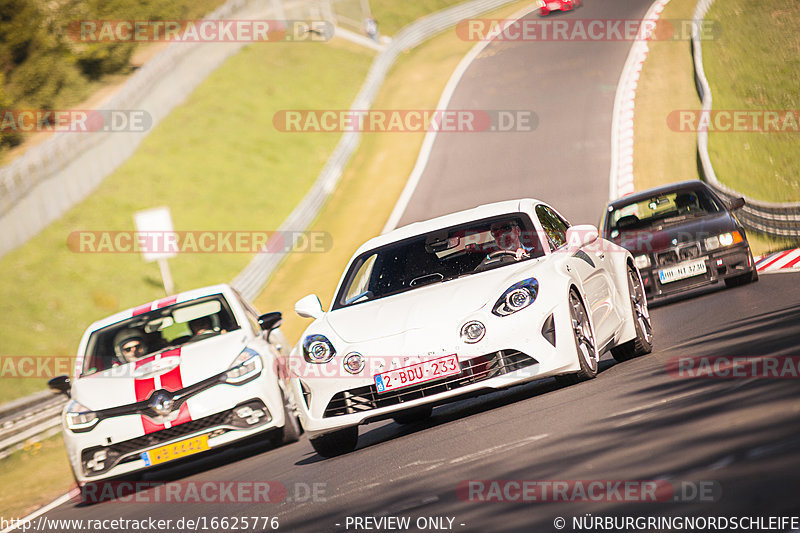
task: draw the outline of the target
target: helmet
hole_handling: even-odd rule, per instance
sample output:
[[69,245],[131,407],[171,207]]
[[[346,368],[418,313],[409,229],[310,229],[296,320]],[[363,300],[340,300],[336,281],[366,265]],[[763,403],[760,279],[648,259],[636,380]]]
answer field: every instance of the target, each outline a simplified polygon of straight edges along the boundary
[[122,346],[132,340],[137,340],[144,343],[144,335],[140,330],[132,328],[124,328],[117,332],[114,338],[114,351],[118,357],[124,360],[122,352]]

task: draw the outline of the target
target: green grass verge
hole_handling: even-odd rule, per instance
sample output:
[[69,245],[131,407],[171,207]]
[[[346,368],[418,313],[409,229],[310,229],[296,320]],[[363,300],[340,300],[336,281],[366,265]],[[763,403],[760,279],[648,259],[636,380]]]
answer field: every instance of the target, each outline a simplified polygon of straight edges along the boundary
[[0,461],[0,485],[3,489],[0,493],[0,516],[6,519],[23,517],[68,491],[74,483],[68,462],[62,436],[59,434],[38,442],[31,442],[23,448]]
[[[175,109],[142,144],[136,153],[90,196],[32,240],[0,259],[0,295],[7,319],[0,324],[0,354],[5,356],[52,355],[74,355],[83,330],[91,322],[122,309],[164,296],[157,264],[144,264],[139,253],[76,253],[67,249],[67,235],[76,230],[132,231],[134,211],[161,205],[170,206],[176,230],[271,230],[277,228],[309,189],[338,140],[339,134],[306,135],[277,132],[272,124],[272,115],[281,109],[350,107],[375,53],[340,41],[325,46],[306,43],[259,44],[248,46],[205,80],[183,105]],[[232,279],[252,258],[248,253],[183,254],[169,261],[178,291]],[[0,402],[43,388],[44,380],[2,378]]]
[[401,2],[394,0],[384,0],[376,1],[372,0],[371,5],[372,12],[379,25],[379,30],[382,35],[392,35],[415,20],[432,13],[464,2],[464,0],[416,0],[412,2]]
[[[667,115],[676,110],[697,110],[701,105],[695,87],[690,41],[655,41],[650,43],[648,56],[643,66],[636,95],[634,125],[634,165],[635,187],[639,190],[673,182],[692,179],[700,179],[696,161],[697,134],[690,132],[675,132],[667,126]],[[660,18],[674,20],[691,19],[697,0],[672,0],[665,8]],[[747,232],[755,255],[786,248],[791,243],[752,232]],[[712,160],[719,176],[719,161],[726,158],[712,155]],[[718,109],[718,89],[712,89],[714,96],[714,108]],[[717,135],[735,140],[737,136],[747,134]],[[727,34],[729,28],[723,23],[723,35]],[[743,193],[751,195],[751,191],[738,188]],[[707,41],[704,45],[704,51],[709,46]]]
[[[707,15],[707,19],[719,21],[721,37],[703,43],[703,64],[712,90],[713,110],[800,110],[800,93],[797,82],[800,69],[800,3],[795,0],[777,0],[754,9],[753,3],[745,0],[715,1]],[[710,132],[709,137],[709,151],[718,179],[734,189],[754,198],[776,202],[800,201],[800,135],[796,122],[792,132]]]

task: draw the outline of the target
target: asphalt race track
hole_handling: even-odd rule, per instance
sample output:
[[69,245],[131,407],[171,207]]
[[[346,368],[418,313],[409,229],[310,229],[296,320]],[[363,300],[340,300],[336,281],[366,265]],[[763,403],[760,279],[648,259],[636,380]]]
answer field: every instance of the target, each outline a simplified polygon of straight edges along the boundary
[[[608,179],[610,164],[610,127],[616,87],[631,43],[615,41],[574,42],[564,41],[506,42],[491,43],[466,72],[451,100],[450,109],[529,110],[538,115],[538,125],[533,132],[443,133],[437,136],[433,151],[409,205],[400,221],[401,225],[490,202],[532,196],[551,204],[574,224],[598,224],[603,207],[608,199]],[[554,12],[545,20],[594,19],[640,19],[652,2],[627,0],[608,2],[586,1],[584,6],[568,13]],[[523,18],[537,19],[538,15],[530,14]]]
[[[173,519],[164,532],[193,530],[173,526],[179,518],[218,517],[277,517],[280,531],[396,531],[389,523],[353,528],[353,517],[410,517],[413,532],[422,516],[427,530],[553,532],[564,518],[564,531],[573,531],[572,517],[693,517],[786,516],[799,513],[800,463],[800,388],[796,379],[704,378],[667,372],[680,356],[777,357],[796,355],[800,329],[799,274],[764,274],[758,283],[729,290],[714,290],[652,308],[655,340],[654,353],[619,365],[605,356],[597,379],[567,388],[546,380],[437,408],[429,422],[406,426],[382,422],[362,427],[358,451],[325,461],[315,454],[307,439],[275,450],[253,444],[147,474],[144,480],[193,482],[280,481],[289,491],[281,503],[139,503],[152,489],[134,497],[86,506],[70,502],[46,514],[47,519]],[[468,70],[452,99],[452,109],[532,109],[540,118],[535,133],[439,134],[428,166],[401,223],[409,222],[495,200],[532,195],[551,203],[574,223],[597,223],[608,189],[610,120],[615,88],[630,42],[492,43]],[[527,501],[482,502],[488,492],[463,490],[471,479],[491,488],[491,480],[541,481],[539,493],[528,493]],[[587,6],[559,18],[641,18],[650,2],[588,0]],[[612,492],[596,501],[575,492],[576,482],[610,484],[629,481],[640,487],[657,487],[656,500]],[[540,501],[543,487],[566,480],[570,489],[554,501]],[[508,498],[521,497],[518,490],[508,492]]]

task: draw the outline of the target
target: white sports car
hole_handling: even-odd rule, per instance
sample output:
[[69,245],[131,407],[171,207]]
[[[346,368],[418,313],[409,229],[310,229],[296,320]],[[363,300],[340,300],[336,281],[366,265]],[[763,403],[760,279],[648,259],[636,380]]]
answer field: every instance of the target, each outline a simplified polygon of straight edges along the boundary
[[339,282],[330,311],[324,312],[317,296],[310,294],[296,303],[297,314],[314,319],[290,354],[291,387],[304,426],[317,453],[327,458],[356,448],[359,425],[390,418],[405,424],[430,416],[433,405],[534,380],[553,376],[565,384],[595,377],[601,355],[609,350],[621,361],[651,351],[651,325],[639,273],[628,250],[599,238],[597,228],[590,225],[572,226],[551,207],[532,198],[491,204],[403,227],[370,240],[356,251]]
[[285,338],[279,329],[282,313],[274,312],[259,316],[252,306],[228,285],[219,285],[186,292],[121,312],[91,325],[82,337],[72,380],[63,375],[50,380],[51,388],[71,395],[62,415],[64,440],[75,479],[79,486],[149,468],[259,434],[283,442],[297,441],[301,432],[293,403],[288,400]]

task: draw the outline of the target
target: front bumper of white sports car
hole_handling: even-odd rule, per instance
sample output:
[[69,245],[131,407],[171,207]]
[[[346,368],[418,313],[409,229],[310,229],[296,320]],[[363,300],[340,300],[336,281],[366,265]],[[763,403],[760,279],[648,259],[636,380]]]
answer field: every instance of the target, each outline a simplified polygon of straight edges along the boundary
[[80,485],[125,475],[154,466],[148,453],[159,448],[200,437],[206,443],[201,451],[209,451],[239,440],[283,427],[285,420],[282,400],[273,378],[265,379],[258,378],[242,385],[216,384],[191,396],[185,403],[192,419],[175,425],[163,423],[158,430],[147,432],[143,428],[151,421],[138,412],[105,418],[89,431],[77,433],[65,428],[63,432],[70,461],[76,480]]
[[[386,344],[363,343],[342,348],[330,362],[324,365],[305,364],[300,367],[291,380],[291,385],[304,429],[311,437],[344,428],[389,418],[400,411],[423,405],[439,405],[463,397],[501,389],[538,379],[574,372],[579,369],[569,313],[566,305],[557,305],[545,311],[538,301],[535,309],[525,309],[513,315],[500,318],[477,313],[465,320],[479,320],[488,326],[485,336],[478,343],[447,342],[440,331],[430,330],[421,335],[428,338],[427,359],[457,353],[461,370],[459,374],[381,393],[377,391],[374,375],[384,361],[395,360],[395,368],[418,361],[418,353],[403,352],[387,353]],[[358,350],[367,360],[364,370],[357,375],[349,375],[342,367],[343,355]]]

